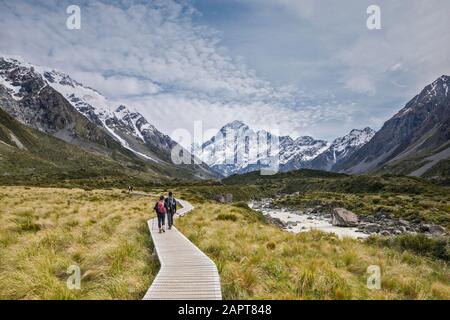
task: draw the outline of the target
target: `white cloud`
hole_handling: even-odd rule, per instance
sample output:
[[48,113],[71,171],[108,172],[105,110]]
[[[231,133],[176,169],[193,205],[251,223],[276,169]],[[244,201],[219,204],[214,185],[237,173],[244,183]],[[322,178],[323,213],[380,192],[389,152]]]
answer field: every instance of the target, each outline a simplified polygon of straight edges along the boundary
[[[374,31],[364,30],[355,33],[355,40],[347,47],[340,50],[336,56],[336,63],[346,66],[346,72],[342,82],[356,84],[348,87],[358,92],[365,91],[369,94],[374,94],[378,91],[385,95],[385,90],[389,90],[389,84],[398,80],[407,84],[408,90],[402,93],[409,97],[444,73],[450,73],[450,33],[442,30],[450,30],[450,21],[447,16],[450,11],[450,2],[439,0],[431,0],[426,2],[422,1],[395,2],[385,1],[380,1],[383,29]],[[361,81],[360,86],[355,83]]]
[[[195,120],[203,120],[206,125],[217,128],[229,121],[238,119],[260,128],[279,128],[281,133],[294,135],[313,134],[321,138],[331,139],[354,127],[378,126],[402,106],[391,102],[404,102],[422,87],[444,73],[450,73],[450,23],[448,17],[450,2],[445,0],[415,1],[378,1],[382,11],[383,31],[368,31],[365,23],[368,0],[330,1],[308,0],[241,0],[251,8],[249,15],[242,15],[250,24],[235,18],[220,33],[210,27],[197,24],[198,12],[186,1],[162,0],[81,1],[82,19],[81,31],[67,30],[65,8],[72,2],[55,0],[17,1],[0,1],[0,52],[20,55],[33,63],[57,68],[74,76],[77,80],[98,90],[114,101],[136,107],[167,134],[180,127],[191,129]],[[234,59],[235,48],[225,48],[222,44],[223,34],[236,36],[239,48],[247,48],[242,59]],[[277,87],[266,79],[276,79]],[[327,89],[334,93],[326,95],[322,91]],[[251,69],[248,65],[255,67],[258,73]]]
[[76,72],[71,73],[71,77],[82,83],[91,84],[95,90],[100,90],[102,94],[108,97],[120,97],[139,96],[151,94],[156,94],[162,90],[159,85],[155,84],[150,80],[140,80],[134,77],[118,75],[114,75],[106,77],[100,73],[94,72]]
[[348,79],[345,82],[345,87],[357,93],[372,95],[376,94],[376,88],[375,84],[373,80],[369,75],[360,74],[356,74],[354,75],[350,75]]
[[233,58],[222,45],[214,29],[192,23],[192,17],[197,13],[190,5],[170,0],[147,3],[136,1],[125,1],[116,4],[97,1],[90,1],[81,6],[82,19],[81,30],[75,31],[65,29],[65,3],[54,1],[52,5],[19,1],[2,5],[0,24],[1,36],[0,50],[12,54],[18,54],[33,63],[55,67],[72,75],[77,80],[98,90],[116,102],[133,106],[143,113],[163,131],[170,134],[175,128],[184,127],[192,131],[193,121],[203,120],[207,127],[219,127],[229,121],[239,119],[262,128],[281,127],[285,133],[300,132],[309,126],[326,118],[339,116],[347,111],[332,104],[312,107],[304,106],[298,109],[300,90],[288,86],[276,88],[267,81],[259,78],[239,60]]
[[[325,0],[242,0],[235,2],[237,9],[223,16],[219,15],[205,21],[222,29],[225,43],[237,54],[247,57],[246,62],[269,79],[275,79],[279,84],[291,83],[313,92],[323,89],[331,91],[341,103],[355,102],[359,107],[353,117],[353,127],[372,125],[367,115],[374,115],[381,121],[375,124],[376,129],[424,87],[443,74],[450,74],[450,32],[450,21],[448,17],[450,2],[446,0],[400,0],[396,1],[380,0],[376,2],[381,8],[382,30],[367,30],[366,23],[368,6],[374,4],[372,0],[329,1]],[[343,134],[347,123],[337,122],[329,128],[337,135]],[[200,9],[212,6],[208,0],[196,0],[203,5]],[[215,3],[228,3],[228,0],[216,0]]]

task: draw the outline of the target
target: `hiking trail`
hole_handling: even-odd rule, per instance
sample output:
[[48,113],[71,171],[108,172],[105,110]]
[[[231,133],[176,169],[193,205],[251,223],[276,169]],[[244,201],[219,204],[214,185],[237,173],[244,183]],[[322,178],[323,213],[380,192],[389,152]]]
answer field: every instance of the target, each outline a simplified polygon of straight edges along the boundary
[[[169,230],[164,233],[159,233],[157,218],[148,220],[148,226],[161,267],[152,284],[142,300],[221,300],[222,298],[219,273],[214,262],[196,246],[174,226]],[[184,200],[177,199],[182,207],[174,218],[184,215],[195,209],[190,203]],[[139,193],[132,193],[134,194],[143,195]]]

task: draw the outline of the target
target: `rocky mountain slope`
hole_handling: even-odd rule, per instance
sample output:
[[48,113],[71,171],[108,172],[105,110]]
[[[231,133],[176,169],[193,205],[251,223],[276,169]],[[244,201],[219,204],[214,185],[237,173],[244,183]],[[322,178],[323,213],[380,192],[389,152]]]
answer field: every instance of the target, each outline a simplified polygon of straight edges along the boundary
[[[22,124],[0,108],[0,183],[5,184],[38,184],[43,182],[52,183],[68,180],[72,181],[83,179],[88,179],[97,183],[111,183],[115,181],[126,181],[131,184],[134,179],[140,179],[156,183],[166,181],[165,177],[158,172],[148,169],[144,171],[145,163],[136,161],[127,165],[123,164],[111,158],[93,153],[38,130]],[[138,170],[139,166],[143,170]]]
[[362,130],[354,129],[346,136],[335,139],[327,150],[311,161],[310,167],[316,169],[320,169],[328,171],[334,171],[334,168],[341,163],[346,161],[349,157],[372,139],[375,134],[374,130],[368,127]]
[[[241,121],[234,121],[222,127],[216,135],[199,147],[195,147],[193,152],[214,170],[225,176],[240,173],[245,173],[269,167],[275,163],[278,163],[280,171],[287,171],[305,168],[331,170],[335,164],[347,158],[354,152],[370,140],[374,133],[373,129],[354,130],[347,136],[337,139],[332,143],[322,140],[317,140],[309,136],[305,136],[294,139],[288,136],[277,137],[266,131],[255,131]],[[278,150],[272,150],[276,144],[278,144]],[[274,141],[275,145],[271,146],[270,141]]]
[[173,165],[170,156],[172,148],[178,145],[169,137],[161,133],[140,114],[136,111],[125,106],[113,106],[106,98],[96,91],[84,86],[63,73],[50,69],[31,65],[16,57],[0,57],[0,107],[22,123],[70,143],[81,147],[91,152],[109,156],[122,163],[143,161],[150,167],[157,167],[168,173],[197,178],[207,178],[215,176],[206,165]]
[[343,162],[338,165],[333,169],[349,173],[358,173],[375,172],[407,174],[414,176],[437,177],[449,176],[450,142],[450,76],[442,76],[426,87],[417,95],[401,110],[389,120],[382,127],[369,142]]

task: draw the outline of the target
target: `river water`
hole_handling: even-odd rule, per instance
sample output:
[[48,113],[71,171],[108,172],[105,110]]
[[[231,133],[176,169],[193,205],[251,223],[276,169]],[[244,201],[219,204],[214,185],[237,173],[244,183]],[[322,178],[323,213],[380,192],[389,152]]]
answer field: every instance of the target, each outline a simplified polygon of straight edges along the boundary
[[284,230],[295,233],[306,232],[310,231],[314,229],[335,234],[340,238],[347,237],[357,239],[367,238],[368,235],[357,230],[357,228],[349,227],[343,227],[333,226],[331,223],[331,218],[328,218],[312,214],[308,214],[301,211],[295,211],[283,209],[269,208],[254,202],[250,202],[249,207],[273,218],[277,218],[288,226]]

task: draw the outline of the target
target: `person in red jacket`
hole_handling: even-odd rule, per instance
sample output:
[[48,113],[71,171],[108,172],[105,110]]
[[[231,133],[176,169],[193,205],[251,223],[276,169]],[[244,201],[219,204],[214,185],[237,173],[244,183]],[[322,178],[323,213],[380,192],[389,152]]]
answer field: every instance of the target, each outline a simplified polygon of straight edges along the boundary
[[165,232],[164,228],[165,224],[165,220],[166,210],[165,205],[164,196],[161,195],[159,199],[159,201],[157,201],[154,207],[155,212],[156,211],[158,223],[159,233]]

